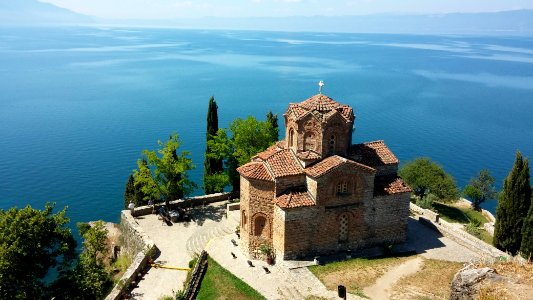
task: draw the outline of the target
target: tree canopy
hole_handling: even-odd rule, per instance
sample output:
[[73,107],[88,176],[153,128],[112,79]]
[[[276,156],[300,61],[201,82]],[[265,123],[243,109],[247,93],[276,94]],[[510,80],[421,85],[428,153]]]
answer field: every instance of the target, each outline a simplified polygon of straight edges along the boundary
[[212,140],[218,131],[218,113],[217,111],[218,107],[214,98],[215,97],[211,97],[208,104],[206,138],[206,153],[204,163],[204,190],[206,194],[209,194],[223,191],[224,185],[221,176],[223,176],[223,165],[222,158],[216,158],[210,155],[211,151],[209,141]]
[[442,167],[428,158],[418,158],[407,163],[400,169],[399,174],[403,179],[413,189],[415,194],[421,198],[422,198],[432,193],[439,201],[454,201],[458,199],[459,195],[458,189],[454,180],[450,175],[446,173]]
[[493,244],[500,250],[509,252],[514,255],[520,250],[522,239],[522,233],[524,221],[530,208],[532,193],[530,183],[530,179],[528,159],[523,159],[521,153],[517,152],[514,164],[512,169],[504,181],[503,188],[499,200],[496,212],[496,218]]
[[228,129],[219,129],[216,136],[211,140],[207,142],[212,152],[209,154],[215,158],[222,158],[225,166],[225,175],[221,175],[218,179],[218,184],[226,184],[231,183],[234,191],[239,191],[239,176],[236,168],[249,162],[253,156],[269,147],[277,141],[277,137],[276,130],[273,129],[271,121],[259,121],[251,116],[244,119],[237,118],[230,125],[231,138],[228,134]]
[[489,170],[484,169],[480,171],[477,178],[472,178],[469,183],[464,189],[463,194],[472,201],[472,205],[475,210],[480,210],[480,204],[486,200],[495,198],[497,194],[496,189],[494,185],[495,181],[491,175]]
[[12,208],[6,211],[0,209],[0,299],[37,299],[47,290],[43,279],[52,267],[56,267],[60,270],[69,268],[75,257],[76,242],[70,230],[67,226],[69,220],[66,216],[66,207],[57,213],[53,213],[55,204],[46,203],[44,210],[38,210],[28,206],[22,209]]
[[181,144],[179,137],[176,133],[173,133],[166,142],[158,141],[160,148],[156,151],[145,150],[142,152],[146,163],[143,163],[143,159],[138,160],[138,169],[134,171],[135,185],[141,187],[141,190],[144,194],[144,200],[165,201],[168,207],[169,201],[179,199],[186,195],[190,194],[196,186],[188,177],[187,171],[194,169],[194,165],[189,157],[190,153],[183,150],[179,156],[177,152]]
[[533,204],[530,204],[530,208],[528,213],[524,221],[522,229],[522,238],[520,250],[522,256],[527,259],[531,261],[533,260]]

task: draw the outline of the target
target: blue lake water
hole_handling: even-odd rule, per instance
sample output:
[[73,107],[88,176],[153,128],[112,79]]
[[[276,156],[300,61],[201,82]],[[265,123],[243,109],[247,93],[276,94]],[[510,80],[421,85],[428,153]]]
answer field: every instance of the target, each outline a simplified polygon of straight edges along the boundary
[[[402,162],[421,156],[428,156],[443,165],[462,187],[482,168],[491,169],[499,187],[512,166],[516,150],[520,149],[526,156],[533,157],[533,37],[503,37],[297,33],[158,29],[88,28],[0,28],[0,208],[30,204],[41,209],[46,201],[55,201],[60,208],[68,204],[72,222],[100,219],[117,222],[122,207],[124,185],[142,150],[157,148],[157,139],[165,139],[173,132],[178,132],[197,167],[190,175],[201,186],[205,142],[205,121],[208,98],[214,94],[219,106],[220,127],[226,127],[233,118],[251,115],[263,119],[268,110],[282,115],[290,102],[299,102],[317,93],[319,80],[325,80],[325,94],[354,108],[357,117],[354,143],[383,139]],[[495,211],[495,201],[484,204],[489,209]]]

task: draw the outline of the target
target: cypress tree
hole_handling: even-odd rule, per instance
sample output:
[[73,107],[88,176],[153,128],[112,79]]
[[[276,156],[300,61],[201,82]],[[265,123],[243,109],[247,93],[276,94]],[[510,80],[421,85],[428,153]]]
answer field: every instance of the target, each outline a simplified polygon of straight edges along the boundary
[[136,192],[134,184],[134,179],[133,174],[130,174],[130,175],[126,184],[124,195],[124,206],[125,210],[127,208],[129,203],[132,202],[136,203],[135,202],[135,192]]
[[530,204],[530,208],[527,216],[524,222],[522,230],[522,238],[520,251],[522,256],[527,259],[532,260],[533,258],[533,205]]
[[273,114],[270,110],[267,114],[267,121],[272,125],[274,142],[275,142],[279,140],[279,131],[278,120],[278,116],[277,114]]
[[523,225],[531,203],[531,191],[528,158],[523,159],[521,153],[517,152],[514,165],[508,176],[504,181],[503,188],[497,207],[495,229],[493,243],[500,250],[510,252],[513,256],[519,251],[522,240],[522,233]]
[[210,176],[223,171],[222,159],[208,158],[208,155],[211,151],[209,147],[207,142],[211,140],[213,136],[217,134],[218,128],[218,113],[217,111],[218,107],[215,100],[213,96],[209,99],[207,118],[206,143],[206,148],[204,164],[204,190],[206,194],[209,194],[223,191],[209,184],[207,178]]

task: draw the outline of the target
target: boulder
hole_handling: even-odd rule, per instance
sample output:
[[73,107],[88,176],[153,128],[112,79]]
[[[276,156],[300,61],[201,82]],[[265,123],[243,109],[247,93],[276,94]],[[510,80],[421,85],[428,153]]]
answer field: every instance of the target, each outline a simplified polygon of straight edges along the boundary
[[495,269],[486,267],[484,268],[475,268],[471,263],[458,272],[454,277],[451,284],[451,291],[450,300],[465,300],[476,299],[479,292],[480,286],[483,281],[489,279],[499,279],[500,276],[496,273]]

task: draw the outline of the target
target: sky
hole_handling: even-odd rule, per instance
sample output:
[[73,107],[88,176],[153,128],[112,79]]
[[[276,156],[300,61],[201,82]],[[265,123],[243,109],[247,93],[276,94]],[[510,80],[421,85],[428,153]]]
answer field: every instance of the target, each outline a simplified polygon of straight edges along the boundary
[[520,9],[533,9],[533,0],[330,0],[326,1],[310,0],[198,0],[194,1],[180,0],[40,0],[80,13],[96,17],[116,19],[158,19],[212,17],[277,17],[325,15],[329,16],[350,15],[362,15],[386,13],[391,14],[433,14],[459,12],[490,12]]

